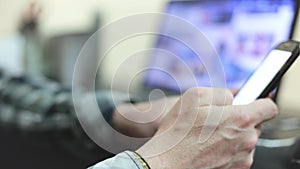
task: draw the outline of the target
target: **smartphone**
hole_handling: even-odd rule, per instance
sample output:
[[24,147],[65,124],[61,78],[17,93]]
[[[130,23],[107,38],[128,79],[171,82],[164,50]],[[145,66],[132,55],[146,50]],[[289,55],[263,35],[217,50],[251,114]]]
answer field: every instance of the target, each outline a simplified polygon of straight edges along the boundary
[[233,101],[233,105],[241,105],[248,104],[260,98],[264,98],[268,96],[271,91],[275,89],[281,78],[294,62],[300,54],[300,43],[295,41],[290,40],[282,43],[278,45],[275,49],[271,50],[262,62],[240,89]]

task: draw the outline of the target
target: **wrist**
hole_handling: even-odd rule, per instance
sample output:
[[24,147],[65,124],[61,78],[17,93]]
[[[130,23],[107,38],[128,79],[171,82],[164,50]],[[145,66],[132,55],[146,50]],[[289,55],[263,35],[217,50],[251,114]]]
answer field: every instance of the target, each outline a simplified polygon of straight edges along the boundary
[[143,149],[142,146],[140,150],[139,148],[136,152],[142,159],[146,162],[150,169],[161,169],[165,168],[163,167],[158,155],[157,156],[149,157],[148,157],[144,154],[148,154],[146,153],[142,150]]
[[138,153],[137,152],[133,152],[135,157],[136,157],[137,160],[141,165],[143,169],[150,169],[150,167],[146,160]]

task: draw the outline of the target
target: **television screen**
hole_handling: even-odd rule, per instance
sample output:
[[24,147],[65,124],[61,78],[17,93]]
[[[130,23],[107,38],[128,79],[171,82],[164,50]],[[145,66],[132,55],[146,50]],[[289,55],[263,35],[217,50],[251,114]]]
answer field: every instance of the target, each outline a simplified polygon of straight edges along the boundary
[[[191,1],[170,1],[165,9],[165,13],[177,16],[191,23],[199,29],[207,38],[212,44],[217,52],[223,66],[227,88],[239,88],[257,67],[258,65],[271,49],[279,43],[290,38],[292,31],[295,18],[297,14],[297,5],[295,1],[291,0],[195,0]],[[210,79],[205,66],[194,52],[188,47],[181,42],[170,37],[162,35],[158,35],[155,41],[154,48],[163,50],[156,50],[151,53],[150,59],[148,64],[152,69],[147,71],[144,78],[145,86],[152,88],[157,88],[168,89],[172,91],[183,91],[191,87],[200,86],[210,86]],[[175,25],[170,22],[167,17],[162,20],[159,30],[162,34],[168,32],[184,34],[184,36],[193,37],[191,32],[180,29],[180,25]],[[189,77],[189,72],[192,72],[194,78]],[[202,44],[199,44],[200,49]]]

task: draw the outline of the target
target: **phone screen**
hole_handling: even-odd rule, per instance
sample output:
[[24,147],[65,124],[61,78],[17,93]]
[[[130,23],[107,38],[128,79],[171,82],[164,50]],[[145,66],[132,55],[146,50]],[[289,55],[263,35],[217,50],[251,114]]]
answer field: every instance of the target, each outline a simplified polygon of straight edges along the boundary
[[280,70],[282,67],[288,60],[292,54],[291,52],[287,51],[279,50],[275,49],[270,52],[267,57],[261,64],[258,68],[250,77],[247,81],[242,87],[238,93],[235,97],[233,101],[233,105],[239,105],[248,104],[256,100],[272,80]]

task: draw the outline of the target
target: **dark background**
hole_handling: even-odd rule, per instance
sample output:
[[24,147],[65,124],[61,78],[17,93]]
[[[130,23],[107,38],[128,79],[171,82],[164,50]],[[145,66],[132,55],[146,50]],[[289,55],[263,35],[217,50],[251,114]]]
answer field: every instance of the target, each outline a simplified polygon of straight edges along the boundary
[[1,168],[6,169],[35,169],[39,168],[46,169],[79,169],[86,168],[111,155],[102,149],[96,150],[97,152],[90,151],[85,148],[81,147],[80,143],[76,143],[67,141],[65,142],[66,146],[57,140],[61,140],[64,138],[53,138],[53,136],[47,136],[47,134],[42,134],[30,135],[21,133],[17,130],[12,129],[0,128],[0,160]]
[[[55,138],[45,135],[28,135],[12,129],[0,128],[0,158],[1,168],[8,169],[18,169],[22,168],[27,169],[34,169],[38,168],[47,169],[79,169],[86,168],[112,155],[101,149],[97,150],[97,152],[92,152],[80,147],[80,144],[66,141],[69,146],[64,146]],[[254,165],[253,165],[252,169],[291,169],[288,164],[290,147],[270,149],[270,148],[257,147]]]

